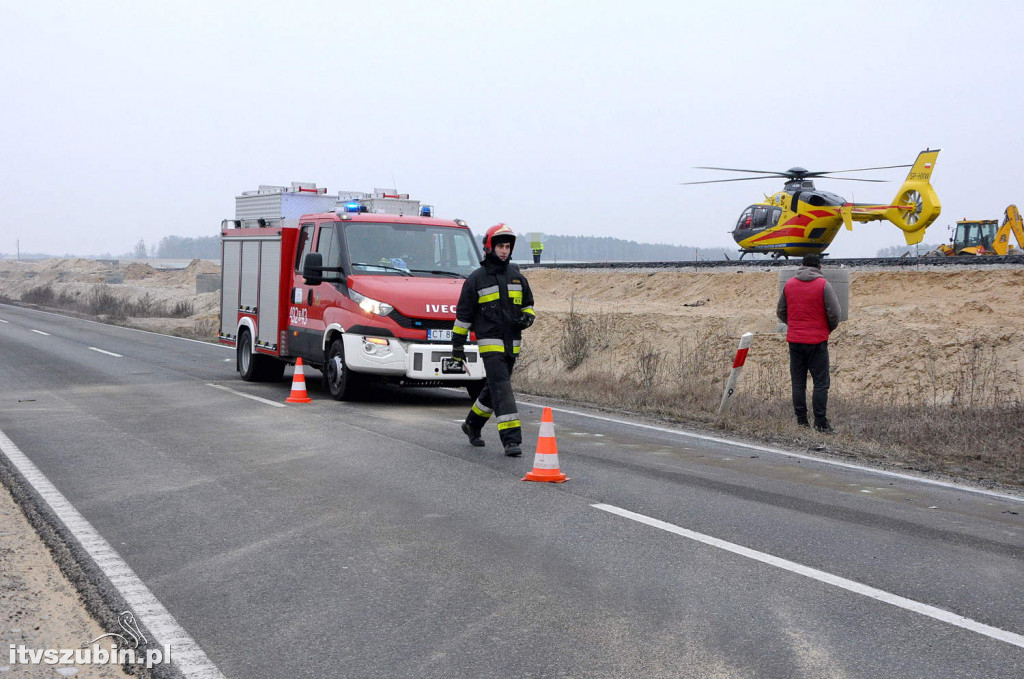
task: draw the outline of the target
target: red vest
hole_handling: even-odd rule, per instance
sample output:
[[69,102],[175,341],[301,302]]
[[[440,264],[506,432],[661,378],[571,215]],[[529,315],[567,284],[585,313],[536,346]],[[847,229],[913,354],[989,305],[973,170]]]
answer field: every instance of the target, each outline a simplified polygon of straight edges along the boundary
[[784,289],[787,307],[787,342],[795,343],[816,344],[827,341],[830,334],[824,301],[824,290],[826,282],[824,278],[816,278],[810,281],[802,281],[793,276],[786,283]]

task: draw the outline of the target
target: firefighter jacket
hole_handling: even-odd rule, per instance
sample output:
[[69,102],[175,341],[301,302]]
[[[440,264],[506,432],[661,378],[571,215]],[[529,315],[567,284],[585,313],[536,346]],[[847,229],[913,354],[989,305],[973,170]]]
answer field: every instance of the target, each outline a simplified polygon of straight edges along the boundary
[[456,312],[456,319],[453,329],[453,344],[456,349],[463,349],[471,330],[475,333],[480,353],[503,352],[509,355],[519,354],[522,329],[529,326],[535,317],[532,292],[526,279],[515,264],[501,261],[489,255],[482,263],[464,282]]

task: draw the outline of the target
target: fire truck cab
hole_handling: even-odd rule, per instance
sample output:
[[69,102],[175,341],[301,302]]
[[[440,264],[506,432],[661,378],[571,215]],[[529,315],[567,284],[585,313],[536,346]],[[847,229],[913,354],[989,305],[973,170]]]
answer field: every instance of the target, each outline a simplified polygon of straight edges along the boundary
[[[236,219],[222,222],[222,292],[220,342],[236,347],[237,368],[243,380],[280,380],[285,367],[299,359],[322,372],[329,394],[339,401],[353,396],[370,380],[382,380],[406,386],[465,386],[473,397],[483,387],[484,368],[473,345],[467,345],[466,372],[446,373],[441,360],[451,356],[451,331],[464,278],[477,267],[481,253],[464,221],[433,218],[432,208],[391,190],[377,189],[371,194],[344,191],[332,197],[314,185],[295,183],[290,187],[264,187],[236,198]],[[320,209],[289,218],[289,212],[312,207]]]

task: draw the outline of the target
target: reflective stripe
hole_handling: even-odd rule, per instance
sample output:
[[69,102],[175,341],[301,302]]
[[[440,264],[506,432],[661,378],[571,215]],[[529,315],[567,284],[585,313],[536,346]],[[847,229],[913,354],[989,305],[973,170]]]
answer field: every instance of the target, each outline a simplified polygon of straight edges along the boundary
[[522,303],[522,298],[523,294],[521,291],[517,292],[509,291],[509,298],[513,303],[521,305]]
[[559,466],[557,454],[549,454],[541,453],[535,455],[535,459],[533,465],[534,469],[551,469],[558,470]]
[[521,292],[523,289],[522,285],[518,284],[510,284],[508,285],[508,289],[511,293],[511,291],[517,291]]
[[491,287],[483,288],[478,290],[478,296],[486,296],[495,293],[499,292],[499,286],[489,286]]
[[[504,352],[504,345],[500,344],[496,346],[490,346],[486,345],[482,346],[479,346],[479,353]],[[518,352],[518,349],[514,351]]]
[[497,292],[486,295],[478,297],[478,303],[482,304],[498,300],[500,296],[500,293]]
[[497,422],[497,429],[500,431],[513,428],[520,428],[522,423],[518,419],[505,422]]
[[500,339],[482,339],[478,338],[477,344],[482,347],[485,346],[503,346],[503,341]]
[[500,416],[497,419],[498,422],[518,421],[519,416],[517,412],[504,415]]
[[521,340],[513,340],[513,346],[517,348],[520,347],[521,343]]
[[529,314],[534,316],[536,315],[534,310],[532,306],[528,306],[530,307],[524,307],[522,310],[523,313]]
[[518,354],[519,354],[521,350],[519,346],[515,346],[514,348],[513,346],[513,355]]
[[483,413],[484,413],[488,416],[493,413],[493,408],[489,407],[484,404],[478,399],[475,402],[473,407],[479,409]]
[[457,324],[452,330],[453,334],[457,335],[468,336],[469,332],[468,328],[459,327]]
[[491,414],[490,412],[487,412],[478,407],[477,404],[474,404],[471,409],[472,412],[478,416],[484,419],[490,418]]
[[457,329],[462,329],[469,330],[472,326],[472,322],[464,322],[457,319],[456,320],[453,326]]
[[539,433],[539,437],[554,437],[554,422],[541,422]]

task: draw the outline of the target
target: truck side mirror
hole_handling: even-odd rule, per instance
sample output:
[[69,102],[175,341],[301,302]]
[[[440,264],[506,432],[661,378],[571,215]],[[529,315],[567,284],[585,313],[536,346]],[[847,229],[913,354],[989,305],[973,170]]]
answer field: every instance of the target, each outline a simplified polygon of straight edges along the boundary
[[323,257],[322,253],[310,252],[305,255],[303,259],[303,267],[302,271],[305,285],[318,285],[323,282]]

